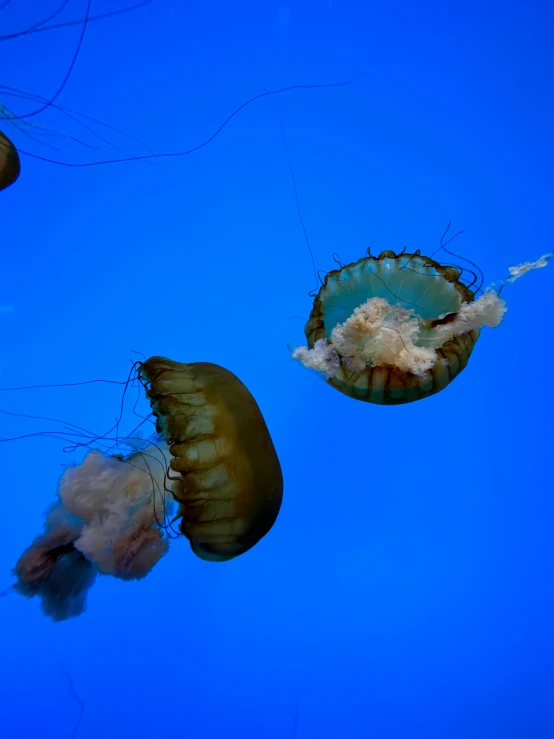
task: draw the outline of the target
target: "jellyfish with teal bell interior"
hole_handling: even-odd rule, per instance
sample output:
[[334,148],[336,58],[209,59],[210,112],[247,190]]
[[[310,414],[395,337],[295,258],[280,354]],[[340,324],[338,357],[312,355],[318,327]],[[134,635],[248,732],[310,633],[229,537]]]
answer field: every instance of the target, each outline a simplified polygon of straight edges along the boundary
[[512,268],[508,277],[484,290],[475,286],[477,274],[469,284],[464,282],[460,268],[439,262],[417,251],[413,253],[385,251],[375,258],[368,249],[367,256],[328,273],[314,299],[313,308],[304,329],[308,345],[295,348],[291,355],[306,367],[318,371],[330,385],[351,398],[375,404],[396,405],[423,399],[444,390],[465,368],[483,327],[498,327],[507,308],[501,293],[505,285],[532,269],[545,266],[554,253],[545,254],[534,262],[527,262]]

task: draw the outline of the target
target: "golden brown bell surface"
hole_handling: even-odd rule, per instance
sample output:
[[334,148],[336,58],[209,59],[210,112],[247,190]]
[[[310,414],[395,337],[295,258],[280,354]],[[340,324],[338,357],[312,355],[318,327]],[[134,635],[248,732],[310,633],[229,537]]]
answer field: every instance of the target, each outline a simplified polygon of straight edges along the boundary
[[139,376],[146,385],[158,432],[168,441],[172,455],[171,469],[180,474],[172,483],[173,496],[179,504],[180,530],[190,540],[193,551],[201,558],[214,561],[223,561],[238,556],[252,547],[270,530],[276,519],[282,502],[283,482],[280,464],[263,416],[252,394],[235,375],[221,366],[209,363],[182,364],[162,357],[152,357],[139,367]]

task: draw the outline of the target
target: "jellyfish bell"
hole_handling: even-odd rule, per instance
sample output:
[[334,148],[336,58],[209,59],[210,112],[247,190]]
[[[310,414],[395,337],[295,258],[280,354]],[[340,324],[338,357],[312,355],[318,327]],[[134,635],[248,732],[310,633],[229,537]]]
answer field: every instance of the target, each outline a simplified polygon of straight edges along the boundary
[[160,357],[153,357],[140,366],[139,375],[147,389],[147,393],[156,421],[156,429],[167,444],[172,457],[170,466],[178,475],[172,478],[172,494],[179,507],[177,512],[181,532],[189,539],[192,550],[200,558],[211,561],[229,560],[249,550],[268,533],[277,519],[283,496],[283,477],[278,457],[260,409],[246,386],[230,371],[218,365],[203,362],[184,364]]
[[0,191],[5,189],[16,182],[20,173],[20,159],[17,151],[15,147],[8,137],[0,131]]
[[474,302],[474,293],[460,281],[460,271],[418,254],[397,254],[392,251],[383,251],[378,257],[368,256],[327,274],[317,295],[305,331],[310,352],[297,349],[293,355],[305,364],[316,362],[326,373],[329,384],[350,397],[378,404],[396,404],[414,401],[444,389],[465,367],[479,335],[479,330],[468,330],[444,342],[435,349],[431,348],[435,324],[441,315],[454,316],[463,304]]
[[376,404],[397,405],[423,399],[444,390],[465,368],[483,327],[498,327],[504,315],[507,306],[500,295],[503,286],[533,268],[545,266],[551,255],[545,255],[535,262],[511,268],[509,277],[502,281],[499,288],[491,287],[480,296],[462,281],[462,271],[416,252],[412,254],[384,251],[377,258],[370,254],[354,263],[329,272],[317,294],[305,330],[308,345],[297,347],[292,354],[293,358],[323,375],[327,383],[349,397]]

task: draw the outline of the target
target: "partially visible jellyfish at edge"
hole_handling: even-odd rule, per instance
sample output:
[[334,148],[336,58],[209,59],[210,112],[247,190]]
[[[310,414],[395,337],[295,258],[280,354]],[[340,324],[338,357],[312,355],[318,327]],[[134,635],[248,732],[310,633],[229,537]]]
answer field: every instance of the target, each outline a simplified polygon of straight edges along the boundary
[[478,289],[471,289],[476,280],[467,286],[461,279],[461,270],[417,253],[385,251],[375,258],[368,252],[367,256],[327,274],[315,298],[310,316],[305,326],[307,345],[293,348],[292,357],[308,368],[317,371],[333,387],[349,397],[374,404],[398,405],[426,398],[445,389],[465,368],[483,327],[496,328],[501,322],[508,306],[500,295],[504,286],[532,269],[544,267],[553,256],[553,252],[544,255],[534,262],[529,262],[510,268],[510,275],[497,285],[491,285],[477,298]]
[[[66,87],[80,53],[85,33],[93,22],[110,18],[143,8],[155,0],[139,0],[125,6],[99,13],[90,13],[90,4],[83,17],[75,20],[52,22],[67,3],[63,3],[57,12],[30,24],[29,8],[22,8],[24,21],[29,25],[18,30],[8,31],[4,17],[0,37],[0,43],[21,40],[35,35],[78,26],[77,47],[55,92],[47,97],[8,85],[5,78],[0,85],[0,120],[4,129],[10,131],[10,137],[0,130],[0,192],[18,181],[21,168],[21,155],[63,166],[74,166],[70,163],[50,158],[38,152],[26,151],[28,141],[37,143],[48,152],[58,151],[57,142],[61,140],[66,144],[75,144],[81,157],[85,152],[95,151],[104,145],[130,160],[142,158],[133,156],[127,149],[129,142],[137,143],[152,157],[156,153],[135,137],[92,116],[61,105],[56,102]],[[48,125],[42,119],[45,111],[63,119],[63,123],[55,126]],[[114,134],[125,138],[125,148],[114,141]],[[0,13],[9,4],[9,0],[0,4]],[[89,162],[77,162],[75,166],[87,166]],[[9,54],[7,61],[13,59],[13,54]],[[11,68],[8,62],[5,66],[9,72]],[[70,125],[70,131],[63,130]],[[51,141],[53,136],[57,144]]]
[[[143,439],[129,455],[107,454],[93,448],[81,463],[67,468],[60,479],[56,502],[47,510],[43,533],[36,537],[16,563],[14,590],[26,597],[40,597],[43,612],[56,622],[81,615],[85,611],[87,595],[99,573],[126,581],[144,578],[168,551],[174,521],[179,521],[180,533],[189,539],[191,550],[204,561],[219,562],[230,560],[250,550],[268,533],[277,519],[283,496],[283,478],[279,460],[259,406],[245,385],[232,372],[212,363],[181,364],[158,356],[137,364],[135,378],[143,385],[152,408],[157,433],[146,446]],[[132,447],[133,438],[125,442]]]
[[[0,83],[0,119],[15,127],[15,145],[0,131],[0,191],[15,182],[19,176],[19,159],[20,155],[50,164],[71,168],[82,168],[136,162],[156,164],[157,160],[187,156],[201,150],[213,141],[241,111],[253,104],[266,98],[287,93],[296,90],[339,89],[353,84],[365,74],[366,69],[340,81],[320,83],[305,83],[291,84],[275,89],[264,89],[241,103],[219,123],[213,132],[198,143],[181,150],[168,152],[156,152],[138,138],[92,116],[61,105],[56,102],[63,92],[72,73],[77,58],[80,53],[85,31],[91,22],[138,10],[154,2],[154,0],[140,0],[129,5],[105,12],[90,14],[88,8],[84,18],[79,20],[50,23],[53,17],[41,21],[19,31],[0,34],[0,42],[17,39],[37,33],[75,26],[81,26],[81,32],[76,51],[67,71],[55,93],[48,98]],[[67,143],[77,144],[80,152],[79,161],[71,161],[65,154],[60,157],[26,150],[19,145],[19,134],[38,142],[52,150],[57,148],[48,141],[44,135],[60,137]],[[46,110],[63,116],[65,125],[71,125],[72,133],[32,120]],[[118,153],[113,156],[95,154],[92,160],[82,161],[83,149],[95,152],[103,143]],[[32,104],[33,110],[29,111],[14,110],[3,102],[4,98],[16,99],[16,108],[23,101]],[[7,152],[17,158],[17,174],[15,174],[15,159],[11,159],[13,168],[4,172],[5,163],[2,155]],[[129,141],[139,145],[146,153],[136,155],[128,151]],[[126,140],[125,148],[112,141],[112,134],[117,134]],[[99,127],[105,130],[105,135],[100,134]]]
[[17,150],[9,138],[0,130],[0,192],[16,182],[20,174],[20,159]]

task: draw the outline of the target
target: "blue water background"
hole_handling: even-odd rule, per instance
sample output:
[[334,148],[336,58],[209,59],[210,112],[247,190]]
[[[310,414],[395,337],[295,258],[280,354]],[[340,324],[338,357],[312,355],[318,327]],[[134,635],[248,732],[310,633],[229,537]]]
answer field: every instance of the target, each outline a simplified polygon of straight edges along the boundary
[[[430,2],[338,0],[219,0],[200,3],[156,0],[140,10],[89,24],[75,69],[57,103],[95,117],[138,138],[158,153],[184,151],[207,139],[237,106],[263,90],[346,80],[370,65],[362,79],[343,88],[292,91],[260,100],[241,111],[210,145],[190,156],[85,168],[58,167],[23,155],[21,181],[1,194],[0,386],[125,378],[138,353],[222,364],[242,378],[261,406],[285,471],[285,499],[277,525],[253,551],[223,566],[199,561],[180,540],[145,581],[130,584],[103,577],[93,588],[83,617],[55,625],[42,616],[37,603],[12,595],[0,600],[0,736],[10,739],[70,739],[80,712],[62,663],[86,708],[76,739],[294,739],[352,739],[549,739],[554,736],[554,643],[552,455],[554,269],[537,270],[505,291],[510,310],[498,330],[484,330],[467,369],[445,392],[421,402],[395,408],[366,405],[344,397],[290,359],[287,343],[301,344],[315,276],[298,216],[280,123],[282,119],[317,269],[330,270],[334,251],[345,263],[361,257],[367,248],[433,252],[449,219],[459,231],[455,250],[479,265],[489,283],[505,276],[509,266],[553,250],[554,8],[550,2]],[[33,437],[0,445],[2,484],[0,587],[10,585],[10,569],[40,528],[64,465],[81,459],[53,438]],[[48,97],[55,92],[68,69],[81,29],[76,26],[0,43],[2,84]],[[101,385],[1,393],[3,410],[63,419],[103,433],[119,413],[120,386]],[[23,151],[74,163],[122,156],[56,110],[28,119],[85,140],[91,150],[63,136],[0,125]],[[28,27],[57,9],[56,1],[31,4],[14,0],[0,15],[0,33]],[[57,428],[56,424],[2,416],[2,438]],[[139,143],[89,121],[93,129],[135,155],[146,151]],[[87,2],[72,0],[58,19],[82,19]],[[0,103],[21,114],[35,105],[3,93]],[[123,0],[96,0],[94,13],[124,6]]]

